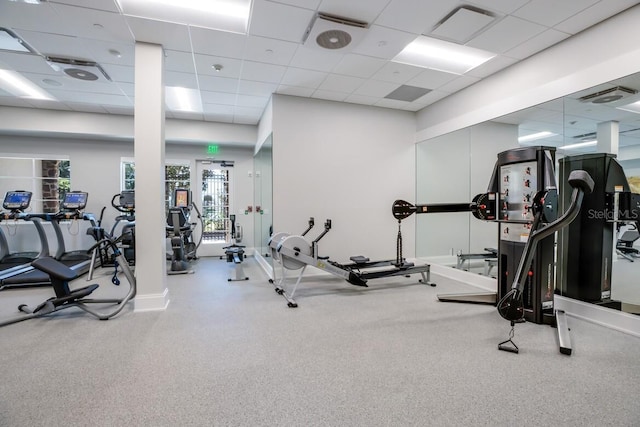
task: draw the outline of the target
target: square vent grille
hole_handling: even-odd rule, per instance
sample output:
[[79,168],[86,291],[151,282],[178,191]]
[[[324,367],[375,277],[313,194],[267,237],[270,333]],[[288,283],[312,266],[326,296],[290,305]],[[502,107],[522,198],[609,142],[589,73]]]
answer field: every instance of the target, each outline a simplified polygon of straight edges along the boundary
[[637,90],[621,86],[617,86],[609,89],[604,90],[591,94],[584,96],[579,98],[579,101],[587,103],[604,104],[614,102],[625,98],[635,94],[638,92]]
[[345,53],[352,50],[361,41],[365,34],[368,27],[366,22],[360,21],[319,12],[315,15],[305,33],[303,40],[303,46],[312,48]]

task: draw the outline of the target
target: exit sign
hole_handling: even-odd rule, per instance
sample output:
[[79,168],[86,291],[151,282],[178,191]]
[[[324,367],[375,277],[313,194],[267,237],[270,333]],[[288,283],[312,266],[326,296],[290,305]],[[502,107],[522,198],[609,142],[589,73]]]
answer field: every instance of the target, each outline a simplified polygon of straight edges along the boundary
[[219,150],[219,149],[218,145],[208,145],[207,150],[207,154],[217,154]]

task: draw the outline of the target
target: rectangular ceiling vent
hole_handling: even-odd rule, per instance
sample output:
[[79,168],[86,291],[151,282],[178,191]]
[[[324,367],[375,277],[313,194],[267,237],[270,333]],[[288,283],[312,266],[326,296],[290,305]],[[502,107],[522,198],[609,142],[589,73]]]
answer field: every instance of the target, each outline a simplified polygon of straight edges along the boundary
[[587,103],[604,104],[614,102],[628,97],[637,93],[637,90],[621,86],[618,86],[584,96],[579,98],[579,101]]
[[329,51],[335,51],[341,53],[345,53],[351,50],[361,41],[365,34],[368,27],[366,22],[351,19],[319,12],[314,16],[303,37],[303,45],[307,47]]
[[496,17],[490,12],[477,8],[469,6],[462,6],[455,9],[441,20],[436,26],[430,35],[446,40],[462,44],[466,43],[495,21]]
[[68,77],[86,81],[90,81],[111,82],[111,79],[101,66],[94,61],[70,58],[51,56],[45,56],[46,60],[54,70],[64,72]]

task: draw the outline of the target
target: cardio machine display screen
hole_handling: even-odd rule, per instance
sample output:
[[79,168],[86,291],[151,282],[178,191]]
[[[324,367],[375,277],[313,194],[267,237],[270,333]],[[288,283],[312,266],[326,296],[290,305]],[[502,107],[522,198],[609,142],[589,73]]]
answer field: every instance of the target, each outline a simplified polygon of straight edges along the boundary
[[65,197],[62,203],[62,208],[71,210],[72,209],[79,210],[85,208],[87,203],[88,193],[82,192],[69,192],[65,194]]
[[32,194],[31,192],[23,191],[10,191],[5,194],[5,197],[3,203],[3,208],[10,210],[23,210],[29,207]]
[[190,203],[190,197],[189,190],[181,189],[176,189],[175,192],[175,207],[179,207],[184,208],[189,207]]

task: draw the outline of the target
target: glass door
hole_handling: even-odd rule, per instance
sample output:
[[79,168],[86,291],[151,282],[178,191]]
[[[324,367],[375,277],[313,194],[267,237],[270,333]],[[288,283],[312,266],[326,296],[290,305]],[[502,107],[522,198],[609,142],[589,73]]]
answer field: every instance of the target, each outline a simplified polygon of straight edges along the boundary
[[224,254],[223,247],[231,244],[231,224],[228,215],[233,212],[232,201],[232,168],[211,161],[197,161],[197,176],[198,182],[194,194],[194,198],[199,201],[202,211],[203,228],[202,241],[199,251],[200,256],[220,256]]

